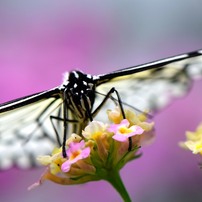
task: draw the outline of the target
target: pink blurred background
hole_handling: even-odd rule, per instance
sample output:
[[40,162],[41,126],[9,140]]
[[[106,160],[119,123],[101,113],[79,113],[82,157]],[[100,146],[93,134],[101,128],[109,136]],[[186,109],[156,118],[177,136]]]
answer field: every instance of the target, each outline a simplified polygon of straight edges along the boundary
[[[75,69],[80,69],[88,73],[97,74],[108,72],[113,70],[143,63],[169,56],[202,48],[202,17],[201,8],[202,4],[197,1],[180,0],[177,5],[175,0],[165,1],[156,0],[149,2],[145,0],[139,1],[102,1],[98,2],[94,1],[46,0],[35,1],[17,0],[0,0],[0,103],[22,96],[54,87],[61,83],[63,72]],[[196,81],[188,96],[175,102],[155,117],[157,136],[155,143],[144,149],[144,156],[136,161],[129,163],[121,172],[125,184],[133,200],[140,202],[160,202],[181,201],[185,202],[202,201],[202,173],[197,164],[201,159],[178,147],[178,142],[184,139],[185,130],[194,130],[198,124],[202,121],[201,92],[202,81]],[[43,169],[36,169],[25,171],[14,169],[0,173],[0,201],[18,201],[22,202],[49,201],[121,201],[119,196],[107,182],[94,182],[83,185],[73,186],[61,186],[48,182],[39,188],[32,191],[27,191],[27,187],[38,179]]]

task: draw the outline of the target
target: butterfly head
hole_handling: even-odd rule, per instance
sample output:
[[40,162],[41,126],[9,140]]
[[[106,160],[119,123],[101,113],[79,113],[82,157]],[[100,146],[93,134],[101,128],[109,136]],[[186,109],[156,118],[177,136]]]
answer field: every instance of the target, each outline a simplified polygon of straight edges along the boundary
[[69,73],[69,75],[68,82],[65,88],[66,96],[68,103],[70,108],[75,111],[78,117],[82,119],[86,117],[86,113],[90,113],[92,109],[93,104],[95,99],[95,83],[92,76],[88,74],[85,74],[79,71],[73,71]]

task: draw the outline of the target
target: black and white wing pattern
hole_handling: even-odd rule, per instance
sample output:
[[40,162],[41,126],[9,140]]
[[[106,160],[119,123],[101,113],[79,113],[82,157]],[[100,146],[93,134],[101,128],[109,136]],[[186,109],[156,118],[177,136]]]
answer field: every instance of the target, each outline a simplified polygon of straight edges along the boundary
[[[132,108],[138,112],[148,112],[152,114],[157,111],[168,105],[175,98],[183,96],[190,88],[193,80],[202,77],[202,51],[197,51],[190,53],[181,55],[150,63],[142,65],[136,67],[132,67],[113,72],[109,74],[99,76],[99,81],[101,84],[95,89],[100,94],[105,94],[113,87],[115,87],[119,94],[122,100],[124,106]],[[106,83],[105,81],[109,79]]]
[[[93,76],[77,71],[71,71],[62,85],[53,89],[11,101],[0,105],[0,170],[16,166],[23,168],[28,168],[37,165],[36,158],[39,155],[50,154],[54,147],[63,145],[67,136],[74,132],[80,131],[85,127],[87,123],[93,119],[104,121],[106,114],[106,110],[114,107],[114,103],[117,103],[117,96],[115,93],[109,94],[110,90],[114,88],[120,96],[123,107],[130,107],[139,112],[149,112],[149,114],[159,110],[166,106],[173,98],[182,96],[189,90],[192,80],[202,75],[202,50],[193,52],[134,67],[127,68],[103,75]],[[103,102],[108,94],[110,98]]]
[[36,165],[36,156],[38,155],[50,153],[52,150],[58,143],[51,124],[50,119],[50,115],[58,115],[62,102],[58,88],[52,90],[39,93],[29,96],[14,100],[10,102],[1,105],[0,108],[1,113],[0,114],[0,169],[5,169],[9,168],[14,165],[23,168],[31,167]]

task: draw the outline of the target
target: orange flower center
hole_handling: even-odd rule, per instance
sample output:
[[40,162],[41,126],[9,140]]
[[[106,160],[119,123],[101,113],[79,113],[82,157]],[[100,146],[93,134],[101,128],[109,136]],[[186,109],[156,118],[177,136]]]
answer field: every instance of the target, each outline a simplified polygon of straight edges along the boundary
[[80,150],[76,150],[78,151],[73,152],[70,157],[69,159],[71,160],[75,158],[79,155],[80,155],[81,151],[80,153]]

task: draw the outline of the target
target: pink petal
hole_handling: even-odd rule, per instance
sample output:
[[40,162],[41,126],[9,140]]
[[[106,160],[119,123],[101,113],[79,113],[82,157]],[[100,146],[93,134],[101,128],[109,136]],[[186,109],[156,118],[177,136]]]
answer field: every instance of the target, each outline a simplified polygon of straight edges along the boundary
[[117,131],[118,131],[120,127],[128,127],[130,125],[128,120],[127,119],[123,119],[125,120],[122,120],[120,124],[111,124],[109,128],[108,129],[109,132],[117,133]]
[[139,126],[134,126],[130,127],[132,128],[135,134],[141,134],[145,131]]
[[71,142],[69,145],[69,147],[66,151],[67,156],[70,157],[73,152],[81,149],[85,147],[85,143],[83,139],[81,142]]
[[71,164],[67,161],[63,163],[61,167],[61,170],[64,172],[68,172],[70,170]]
[[72,164],[77,162],[77,161],[88,157],[90,153],[90,148],[88,147],[86,148],[84,148],[78,156],[71,160],[68,160],[69,164]]
[[77,162],[77,161],[88,157],[90,153],[90,147],[85,148],[85,143],[83,139],[82,141],[78,143],[79,142],[72,142],[69,144],[69,148],[66,151],[68,157],[72,157],[71,156],[75,151],[79,151],[80,153],[80,154],[71,160],[69,159],[62,164],[61,169],[64,172],[68,172],[70,169],[71,165]]
[[127,119],[123,119],[120,124],[120,126],[124,125],[124,126],[128,127],[130,124],[128,120]]
[[110,125],[110,127],[108,129],[109,133],[110,132],[116,133],[118,129],[118,125],[114,124]]
[[87,148],[83,149],[82,154],[81,154],[83,158],[87,158],[89,156],[90,152],[90,147],[85,147]]
[[125,142],[128,138],[128,137],[121,134],[116,134],[113,136],[111,137],[116,140],[121,142]]

